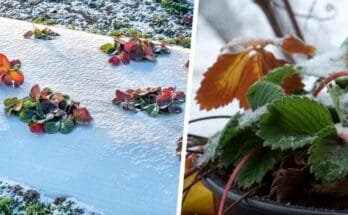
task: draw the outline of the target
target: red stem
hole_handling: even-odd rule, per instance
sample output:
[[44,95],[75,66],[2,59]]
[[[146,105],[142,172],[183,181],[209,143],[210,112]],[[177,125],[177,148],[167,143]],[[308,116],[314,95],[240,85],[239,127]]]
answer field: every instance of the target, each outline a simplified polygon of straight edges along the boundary
[[342,71],[338,71],[333,73],[322,81],[319,85],[313,92],[314,93],[312,93],[315,98],[320,92],[327,84],[333,80],[334,80],[342,76],[348,76],[348,70],[344,70]]
[[218,213],[218,215],[223,215],[224,213],[224,208],[225,204],[229,191],[233,185],[235,180],[239,173],[241,169],[246,163],[248,161],[256,154],[257,150],[257,148],[254,148],[245,155],[238,163],[235,167],[228,181],[224,190],[222,198],[220,202]]

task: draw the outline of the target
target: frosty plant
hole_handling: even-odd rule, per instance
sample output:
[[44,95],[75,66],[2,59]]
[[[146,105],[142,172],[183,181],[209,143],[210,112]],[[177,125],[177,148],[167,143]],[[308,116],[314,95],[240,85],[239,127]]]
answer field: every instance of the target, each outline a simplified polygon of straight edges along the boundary
[[85,125],[90,123],[92,119],[87,108],[80,107],[79,102],[71,100],[69,96],[61,93],[52,91],[50,88],[45,88],[41,90],[39,86],[35,84],[32,88],[28,97],[21,99],[15,97],[4,100],[5,111],[8,116],[13,115],[11,114],[18,116],[20,120],[28,124],[28,125],[32,133],[47,133],[51,134],[59,132],[63,134],[68,134],[78,125]]
[[23,38],[29,39],[33,37],[34,37],[34,39],[50,40],[54,39],[58,36],[60,36],[59,34],[48,28],[40,29],[36,27],[34,27],[34,30],[31,30],[27,32],[23,35],[25,37]]
[[0,84],[2,83],[8,86],[17,87],[23,84],[24,80],[24,76],[20,70],[21,66],[21,64],[20,60],[15,60],[9,61],[9,60],[6,56],[6,55],[0,53]]
[[176,89],[172,87],[164,88],[158,87],[153,88],[131,89],[124,91],[119,90],[121,89],[117,89],[115,95],[116,96],[113,100],[113,104],[121,106],[123,109],[136,112],[139,111],[144,111],[151,116],[155,116],[159,114],[172,113],[181,113],[182,111],[178,104],[185,102],[185,96],[184,92],[180,91],[176,91]]
[[128,64],[130,60],[137,61],[145,61],[143,60],[154,62],[156,61],[156,56],[162,54],[169,54],[169,49],[163,44],[158,44],[145,39],[136,38],[132,38],[127,42],[119,38],[115,37],[114,39],[114,43],[107,43],[101,46],[100,49],[103,52],[111,56],[109,59],[109,63],[113,65]]
[[[314,207],[323,207],[334,209],[340,209],[337,198],[347,197],[348,155],[348,78],[342,77],[348,75],[347,64],[347,41],[339,49],[297,64],[292,64],[284,60],[277,59],[271,52],[263,49],[267,46],[276,46],[286,53],[291,54],[296,53],[308,55],[314,54],[315,48],[290,35],[290,37],[273,40],[234,40],[226,47],[230,52],[221,54],[216,63],[208,70],[197,94],[196,98],[202,109],[208,110],[226,105],[234,99],[238,99],[241,107],[245,110],[233,115],[223,130],[204,142],[197,148],[197,144],[188,149],[188,157],[200,157],[194,160],[196,165],[187,171],[186,178],[199,170],[197,181],[205,175],[204,170],[209,173],[214,172],[222,178],[228,178],[219,208],[219,215],[224,214],[224,206],[229,191],[233,186],[244,191],[252,190],[252,193],[275,201]],[[317,81],[313,86],[305,87],[301,79],[309,76],[316,77]],[[316,202],[317,197],[327,199],[324,207],[321,201]],[[186,192],[193,186],[193,182],[183,190]],[[236,51],[237,45],[243,48]],[[312,87],[312,90],[305,90]]]

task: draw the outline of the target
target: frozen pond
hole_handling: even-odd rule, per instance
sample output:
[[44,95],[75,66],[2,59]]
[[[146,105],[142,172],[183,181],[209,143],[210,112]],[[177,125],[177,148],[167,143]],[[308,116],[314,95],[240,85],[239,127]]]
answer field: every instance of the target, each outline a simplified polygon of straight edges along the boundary
[[[171,55],[158,57],[158,63],[135,63],[114,67],[107,64],[108,57],[99,51],[99,46],[106,42],[111,42],[113,38],[62,29],[53,29],[62,35],[57,40],[43,41],[23,39],[23,33],[32,29],[31,23],[0,18],[0,52],[4,53],[11,59],[21,59],[22,69],[26,77],[24,85],[17,89],[0,86],[0,177],[35,187],[47,195],[65,195],[74,197],[107,214],[175,214],[179,169],[179,162],[175,155],[176,141],[182,134],[182,130],[184,114],[152,118],[143,113],[136,114],[123,111],[111,103],[116,88],[124,89],[151,86],[175,86],[180,90],[185,90],[187,75],[182,66],[187,61],[189,51],[181,48],[171,48]],[[70,95],[72,99],[79,100],[82,106],[87,106],[94,118],[92,125],[85,127],[78,127],[69,135],[53,134],[36,135],[29,132],[26,124],[21,122],[15,117],[5,117],[2,101],[8,97],[25,97],[33,84],[39,84]]]

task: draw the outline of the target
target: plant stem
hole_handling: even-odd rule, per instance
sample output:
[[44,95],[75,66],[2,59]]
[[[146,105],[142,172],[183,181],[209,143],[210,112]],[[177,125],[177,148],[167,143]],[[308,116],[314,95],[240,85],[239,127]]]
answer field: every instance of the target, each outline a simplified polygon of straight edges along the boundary
[[342,71],[338,71],[333,73],[322,81],[317,88],[313,91],[312,95],[315,97],[319,94],[322,89],[330,82],[333,80],[334,80],[342,76],[348,76],[348,70],[344,70]]
[[255,148],[251,150],[238,162],[238,163],[235,167],[228,181],[224,190],[223,195],[221,199],[218,211],[218,215],[223,215],[224,213],[224,208],[225,204],[229,191],[233,185],[235,180],[243,166],[255,155],[258,149],[259,148]]

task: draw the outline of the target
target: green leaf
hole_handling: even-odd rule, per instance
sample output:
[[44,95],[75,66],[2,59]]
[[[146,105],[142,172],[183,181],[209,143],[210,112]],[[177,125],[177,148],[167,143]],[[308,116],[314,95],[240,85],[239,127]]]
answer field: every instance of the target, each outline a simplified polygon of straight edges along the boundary
[[60,121],[60,133],[64,134],[68,134],[69,133],[73,131],[71,130],[73,130],[75,126],[74,122],[70,119],[64,119]]
[[18,112],[22,109],[23,105],[23,104],[22,100],[19,99],[15,97],[13,98],[8,98],[4,100],[5,111],[8,116],[14,111]]
[[348,174],[348,144],[344,142],[340,139],[337,136],[335,127],[329,126],[321,131],[316,139],[313,143],[309,150],[310,156],[309,158],[310,170],[317,178],[325,182],[335,182],[340,181],[345,179]]
[[33,111],[29,110],[25,110],[21,111],[19,115],[19,119],[24,122],[27,123],[31,122],[33,119],[33,117],[37,114]]
[[250,87],[248,91],[248,99],[252,109],[255,110],[267,104],[279,99],[283,97],[283,91],[280,85],[265,81],[260,81]]
[[275,102],[267,107],[268,108],[268,112],[261,116],[260,130],[256,134],[264,140],[264,146],[271,146],[272,149],[277,149],[286,150],[291,149],[293,150],[304,146],[311,143],[315,138],[316,133],[327,126],[333,126],[334,124],[329,111],[325,106],[315,101],[305,97],[295,96],[289,96]]
[[115,47],[114,45],[110,43],[105,43],[107,44],[102,45],[100,48],[101,51],[107,54],[110,54],[114,52],[115,51]]
[[257,137],[252,129],[253,123],[246,123],[241,126],[240,121],[245,116],[237,112],[230,120],[225,127],[220,136],[217,151],[219,158],[219,164],[223,166],[228,166],[234,163],[240,159],[244,154],[252,148],[258,145],[261,141],[261,139]]
[[36,109],[36,104],[37,106],[36,102],[35,102],[30,99],[26,99],[28,100],[25,100],[23,105],[24,109]]
[[155,102],[154,104],[151,104],[145,107],[144,108],[149,115],[152,116],[156,116],[159,112],[160,109],[159,104],[158,106]]
[[61,126],[59,121],[48,121],[44,123],[44,127],[45,131],[49,134],[53,134],[58,132],[60,128],[60,126]]
[[217,132],[216,134],[209,138],[208,142],[207,142],[205,150],[203,155],[203,159],[205,162],[214,161],[216,157],[216,153],[220,137],[221,133],[222,132]]
[[262,81],[266,81],[280,85],[285,79],[299,72],[295,69],[293,65],[287,65],[289,64],[282,66],[274,69],[261,79]]
[[250,159],[240,171],[236,179],[237,186],[241,188],[246,189],[256,183],[260,183],[266,174],[275,167],[276,164],[280,161],[282,153],[278,150],[274,150],[272,151],[268,149],[267,150],[263,150],[261,154],[260,152]]

